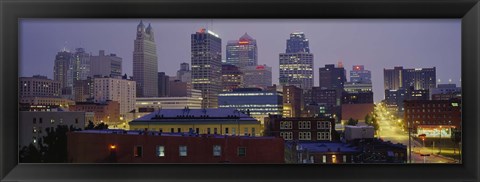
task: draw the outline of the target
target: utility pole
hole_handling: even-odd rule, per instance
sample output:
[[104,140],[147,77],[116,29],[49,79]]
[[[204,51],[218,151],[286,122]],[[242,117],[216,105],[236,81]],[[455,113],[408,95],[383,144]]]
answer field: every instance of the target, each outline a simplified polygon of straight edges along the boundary
[[411,164],[412,162],[412,154],[411,139],[411,129],[412,129],[410,121],[408,123],[408,129],[409,145],[409,160]]

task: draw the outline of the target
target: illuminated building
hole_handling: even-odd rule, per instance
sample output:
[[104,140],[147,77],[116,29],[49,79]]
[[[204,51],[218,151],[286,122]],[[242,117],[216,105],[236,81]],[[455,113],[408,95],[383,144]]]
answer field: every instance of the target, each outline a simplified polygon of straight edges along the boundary
[[287,40],[287,44],[286,53],[279,53],[279,62],[280,66],[279,70],[280,78],[280,85],[284,86],[293,85],[298,87],[305,91],[310,90],[313,86],[313,61],[314,57],[312,53],[309,52],[308,40],[302,32],[295,32],[290,34],[290,39]]
[[74,95],[73,91],[74,81],[79,80],[85,80],[90,74],[90,55],[82,48],[77,48],[74,53],[68,52],[65,48],[60,52],[58,52],[55,58],[54,65],[54,80],[59,81],[61,89],[62,96],[69,99],[73,99]]
[[286,153],[291,155],[285,155],[287,163],[291,163],[300,164],[302,163],[319,164],[356,163],[356,156],[359,156],[361,154],[361,150],[356,147],[346,143],[338,142],[296,142],[298,143],[290,142],[285,143]]
[[91,55],[90,60],[91,58],[90,65],[90,75],[91,77],[98,76],[104,77],[105,76],[109,77],[122,76],[122,58],[119,57],[115,54],[110,54],[106,55],[104,50],[100,50],[98,56]]
[[342,104],[356,104],[369,103],[373,104],[373,93],[372,91],[360,92],[348,92],[344,91],[343,93],[342,91]]
[[441,136],[446,138],[450,138],[452,128],[461,129],[462,116],[461,109],[462,104],[460,99],[452,99],[450,100],[419,100],[405,101],[404,124],[405,128],[407,128],[409,124],[413,128],[413,132],[417,134],[426,134],[426,137],[436,138],[440,137],[440,132],[442,133]]
[[136,35],[136,39],[134,40],[133,63],[133,79],[136,84],[136,97],[158,97],[158,63],[157,59],[156,46],[154,38],[154,32],[150,24],[145,28],[142,20],[137,27]]
[[340,114],[341,107],[341,100],[337,99],[337,90],[333,89],[323,89],[319,87],[313,87],[312,90],[312,102],[314,103],[323,105],[325,107],[324,110],[323,116],[326,117],[335,118],[333,117],[339,118]]
[[53,111],[49,112],[37,111],[19,111],[19,121],[18,125],[19,129],[19,135],[18,145],[22,147],[31,144],[37,146],[40,141],[45,136],[47,136],[47,130],[52,131],[56,129],[58,125],[65,125],[69,127],[71,126],[80,129],[84,129],[86,121],[86,112]]
[[107,101],[102,103],[80,102],[76,102],[75,105],[69,107],[69,110],[72,111],[93,112],[94,114],[94,120],[91,121],[95,124],[104,123],[110,126],[113,126],[121,124],[120,117],[120,104],[116,101]]
[[239,40],[231,40],[227,42],[226,51],[226,63],[231,65],[235,65],[236,66],[242,70],[243,69],[247,66],[257,66],[258,62],[258,53],[257,47],[256,40],[251,37],[246,33],[244,35],[239,38]]
[[346,82],[346,76],[345,69],[341,66],[341,63],[339,63],[339,67],[338,65],[336,68],[334,64],[328,64],[324,66],[326,67],[320,67],[319,70],[319,87],[325,89],[334,89],[343,91],[344,87],[344,83]]
[[402,88],[398,90],[385,90],[385,101],[387,106],[391,107],[395,107],[398,114],[403,115],[404,109],[404,101],[407,100],[428,100],[429,98],[429,94],[428,90],[415,90],[412,86],[407,89]]
[[239,88],[241,89],[236,89],[231,92],[223,92],[219,94],[219,108],[231,108],[236,109],[240,111],[258,119],[263,123],[263,119],[270,114],[279,115],[283,115],[283,95],[281,92],[273,91],[265,91],[258,88]]
[[431,99],[434,100],[448,100],[454,98],[456,98],[461,99],[462,95],[462,91],[461,87],[456,87],[456,85],[454,84],[438,84],[437,87],[430,90]]
[[300,117],[303,106],[302,97],[303,99],[302,93],[303,95],[302,89],[292,85],[288,86],[283,86],[283,117]]
[[334,129],[335,125],[334,119],[329,118],[299,117],[285,118],[280,115],[271,115],[265,119],[265,135],[270,136],[282,137],[286,141],[334,141],[339,139]]
[[20,98],[25,97],[60,97],[61,95],[61,85],[59,81],[57,81],[49,79],[45,76],[37,75],[32,76],[34,77],[20,77],[19,80],[19,96]]
[[[281,138],[267,137],[234,136],[216,135],[201,135],[189,133],[171,133],[148,131],[102,130],[88,130],[71,132],[67,134],[68,160],[74,163],[179,163],[271,163],[284,163],[284,143]],[[91,145],[91,141],[95,141],[95,145]]]
[[344,91],[349,92],[367,92],[372,91],[372,85],[371,83],[367,83],[349,82],[345,82],[344,85]]
[[401,88],[407,88],[413,86],[415,90],[424,90],[431,89],[436,87],[436,67],[430,68],[423,68],[405,69],[402,67],[394,67],[394,69],[384,69],[384,90],[397,90]]
[[244,74],[244,87],[249,88],[260,88],[264,90],[268,87],[272,85],[272,68],[264,64],[265,65],[251,66],[247,66],[242,70]]
[[58,106],[68,108],[68,106],[76,104],[75,103],[75,101],[69,99],[57,97],[20,97],[19,99],[19,103],[21,104],[25,104],[35,106]]
[[222,58],[221,40],[218,35],[213,32],[209,30],[201,29],[195,33],[191,35],[191,51],[192,83],[195,89],[201,90],[203,95],[202,106],[204,108],[218,108],[218,94],[221,90],[221,56]]
[[222,92],[224,92],[233,91],[234,89],[241,88],[243,87],[244,75],[242,71],[236,66],[227,64],[223,64],[222,67]]
[[129,123],[131,130],[150,131],[157,131],[171,133],[178,133],[187,132],[199,134],[239,135],[248,136],[261,136],[261,125],[259,121],[241,112],[231,108],[198,109],[192,109],[187,107],[183,109],[159,109],[130,122]]
[[109,100],[115,101],[119,102],[120,106],[120,116],[124,117],[126,113],[130,112],[130,111],[134,110],[135,105],[136,91],[136,86],[135,81],[126,79],[118,78],[111,78],[106,77],[102,78],[94,78],[94,102],[98,103],[105,102]]
[[354,65],[353,67],[352,65],[352,69],[350,72],[350,82],[357,83],[371,83],[371,71],[367,70],[364,69],[364,65]]

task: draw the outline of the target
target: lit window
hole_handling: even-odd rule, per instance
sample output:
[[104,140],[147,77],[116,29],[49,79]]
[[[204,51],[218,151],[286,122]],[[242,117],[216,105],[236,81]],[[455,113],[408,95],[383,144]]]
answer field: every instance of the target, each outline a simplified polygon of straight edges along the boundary
[[157,146],[157,148],[156,153],[158,157],[164,157],[165,155],[165,150],[164,146]]
[[221,156],[221,146],[219,145],[214,145],[213,148],[213,156]]
[[179,146],[179,156],[187,156],[187,146]]
[[134,157],[142,157],[143,151],[143,147],[141,146],[135,146],[134,151]]

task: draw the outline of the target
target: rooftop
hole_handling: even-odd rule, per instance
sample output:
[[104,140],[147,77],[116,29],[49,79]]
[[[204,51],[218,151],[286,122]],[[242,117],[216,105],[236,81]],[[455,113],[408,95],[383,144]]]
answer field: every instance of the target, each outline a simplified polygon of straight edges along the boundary
[[355,147],[345,143],[337,142],[301,142],[297,144],[302,148],[299,150],[306,150],[310,152],[360,152],[358,151],[360,150]]
[[186,123],[191,122],[210,122],[215,121],[222,122],[226,120],[236,121],[239,120],[243,122],[247,121],[254,122],[258,122],[257,120],[235,109],[231,108],[202,109],[192,109],[187,108],[183,109],[160,109],[153,112],[137,119],[134,120],[130,123],[151,122],[177,122],[181,121]]
[[109,134],[130,135],[142,135],[159,136],[180,137],[205,137],[216,138],[237,137],[247,139],[251,138],[256,139],[273,139],[277,137],[267,136],[263,136],[259,137],[255,136],[237,136],[225,135],[211,134],[207,134],[185,133],[186,132],[178,133],[159,132],[157,131],[141,131],[133,130],[111,129],[107,129],[105,130],[88,130],[74,131],[74,133],[96,134]]

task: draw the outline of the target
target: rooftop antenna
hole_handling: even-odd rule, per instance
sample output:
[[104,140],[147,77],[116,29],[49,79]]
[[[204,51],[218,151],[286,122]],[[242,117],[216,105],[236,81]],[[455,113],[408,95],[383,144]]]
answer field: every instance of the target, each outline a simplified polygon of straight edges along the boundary
[[67,47],[66,49],[67,43],[67,41],[65,41],[64,44],[62,51],[65,52],[67,52]]

